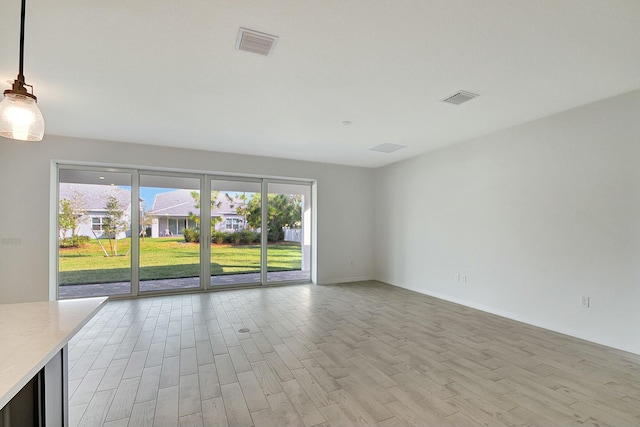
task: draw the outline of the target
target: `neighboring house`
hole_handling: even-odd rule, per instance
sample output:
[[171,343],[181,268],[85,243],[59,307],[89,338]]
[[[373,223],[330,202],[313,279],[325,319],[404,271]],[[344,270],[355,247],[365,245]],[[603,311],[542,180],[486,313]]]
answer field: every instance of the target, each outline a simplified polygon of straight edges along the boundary
[[[163,237],[183,234],[184,228],[194,228],[198,226],[197,222],[192,219],[192,215],[198,216],[200,210],[196,206],[196,201],[192,194],[192,190],[179,189],[171,192],[156,194],[153,205],[148,215],[152,218],[151,237]],[[237,213],[237,208],[242,203],[234,198],[230,200],[225,193],[220,193],[213,206],[211,214],[212,218],[219,218],[215,225],[216,231],[231,232],[245,229],[246,225],[243,217]]]
[[[115,186],[71,183],[60,183],[59,192],[59,200],[67,199],[73,203],[75,211],[79,212],[77,234],[94,238],[99,238],[104,237],[104,218],[108,216],[106,208],[107,203],[110,196],[114,196],[118,201],[119,205],[124,213],[123,219],[130,224],[131,210],[131,191]],[[130,237],[130,229],[127,229],[125,233],[121,233],[117,238]]]

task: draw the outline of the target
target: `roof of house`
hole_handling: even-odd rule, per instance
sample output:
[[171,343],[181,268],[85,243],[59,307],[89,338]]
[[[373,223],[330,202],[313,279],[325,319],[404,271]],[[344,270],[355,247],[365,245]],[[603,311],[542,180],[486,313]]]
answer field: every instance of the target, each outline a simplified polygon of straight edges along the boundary
[[106,210],[106,206],[109,196],[115,196],[122,210],[126,210],[130,207],[131,201],[131,191],[116,186],[72,183],[60,183],[59,192],[59,199],[74,200],[77,196],[79,199],[79,209],[91,211],[102,211]]
[[[196,200],[192,194],[193,193],[199,194],[199,191],[192,190],[178,189],[178,190],[156,194],[152,208],[149,213],[154,216],[188,217],[191,213],[198,214],[200,210],[196,206]],[[237,215],[236,207],[239,206],[239,202],[230,193],[228,198],[226,193],[219,193],[212,210],[212,216]]]

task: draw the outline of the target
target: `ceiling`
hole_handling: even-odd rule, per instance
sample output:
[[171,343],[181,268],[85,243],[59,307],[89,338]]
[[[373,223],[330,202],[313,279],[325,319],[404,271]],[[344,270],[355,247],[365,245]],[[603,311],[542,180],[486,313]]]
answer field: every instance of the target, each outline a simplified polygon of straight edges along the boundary
[[[349,0],[298,1],[288,0],[141,0],[133,1],[27,0],[25,80],[33,86],[46,122],[46,134],[269,156],[370,167],[376,167],[572,108],[580,105],[640,88],[640,0],[577,0],[403,0],[399,1]],[[0,15],[0,81],[13,80],[17,74],[20,0],[6,0]],[[267,57],[234,49],[240,26],[279,36],[275,51]],[[462,89],[481,96],[457,107],[439,101]],[[405,145],[404,149],[391,153],[369,152],[369,148],[386,143]]]

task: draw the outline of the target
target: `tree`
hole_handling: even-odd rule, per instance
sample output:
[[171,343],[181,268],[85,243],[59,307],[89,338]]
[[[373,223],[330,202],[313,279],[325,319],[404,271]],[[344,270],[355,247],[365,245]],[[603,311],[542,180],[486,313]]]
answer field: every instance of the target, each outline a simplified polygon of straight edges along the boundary
[[60,246],[78,247],[81,243],[78,234],[78,227],[83,221],[86,211],[81,193],[75,192],[71,198],[69,199],[64,198],[59,201],[59,208],[58,221]]
[[68,238],[69,231],[72,231],[72,238],[74,234],[73,230],[77,229],[77,221],[73,211],[71,201],[68,199],[61,199],[59,203],[60,206],[58,218],[59,222],[59,236],[61,243],[67,236]]
[[[219,195],[219,191],[211,191],[211,214],[216,207],[220,207],[222,202],[217,200]],[[200,193],[194,190],[190,193],[195,202],[194,207],[199,210],[201,205],[200,200]],[[198,230],[200,223],[200,215],[189,211],[189,220],[196,223]],[[215,232],[215,225],[222,221],[222,217],[216,216],[211,218],[211,233]]]
[[[269,194],[268,197],[267,225],[269,241],[279,241],[284,239],[284,232],[283,227],[299,228],[301,224],[302,202],[302,197],[298,195],[274,194]],[[257,193],[251,199],[248,205],[248,210],[247,219],[250,226],[256,228],[261,227],[261,196]]]
[[248,223],[251,228],[256,229],[261,228],[261,194],[258,193],[253,196],[249,202],[248,206],[247,219]]
[[241,194],[237,194],[233,197],[226,193],[224,193],[229,203],[231,208],[235,208],[237,214],[243,216],[243,229],[247,228],[248,224],[247,220],[249,209],[249,196],[247,196],[246,192],[242,192]]
[[117,198],[114,195],[109,196],[105,207],[107,214],[103,219],[103,231],[108,237],[109,241],[111,256],[118,256],[117,249],[118,234],[125,231],[128,225],[127,221],[124,217],[124,213]]
[[150,214],[145,205],[141,205],[140,210],[139,218],[140,228],[140,236],[144,239],[147,235],[147,229],[152,226],[153,222],[153,218]]

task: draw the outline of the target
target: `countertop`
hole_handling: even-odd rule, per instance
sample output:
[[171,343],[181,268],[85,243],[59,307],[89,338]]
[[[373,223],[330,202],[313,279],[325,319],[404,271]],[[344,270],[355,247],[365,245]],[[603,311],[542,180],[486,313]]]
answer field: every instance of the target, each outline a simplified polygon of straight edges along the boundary
[[22,389],[29,380],[35,376],[102,307],[107,300],[105,297],[68,300],[10,304],[0,304],[0,410]]

